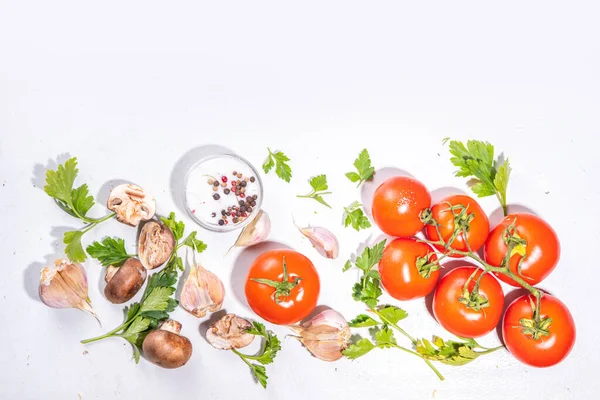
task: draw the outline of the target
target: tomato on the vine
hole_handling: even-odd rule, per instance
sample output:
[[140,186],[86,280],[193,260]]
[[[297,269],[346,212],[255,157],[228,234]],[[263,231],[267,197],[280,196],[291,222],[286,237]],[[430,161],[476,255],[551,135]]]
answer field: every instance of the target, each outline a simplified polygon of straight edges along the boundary
[[[482,277],[483,269],[471,266],[463,266],[454,269],[445,275],[439,282],[433,296],[433,312],[439,323],[448,331],[458,336],[470,338],[476,338],[491,332],[498,324],[502,315],[504,300],[504,294],[498,281],[492,275],[485,273]],[[472,275],[472,278],[465,291],[465,285]],[[479,286],[476,292],[474,290],[479,280]]]
[[[526,213],[516,213],[506,217],[491,231],[484,248],[484,260],[492,266],[501,266],[507,254],[508,246],[512,246],[510,258],[510,268],[512,272],[518,275],[530,285],[536,285],[548,276],[557,265],[560,255],[560,245],[557,235],[550,225],[538,216]],[[516,281],[502,274],[497,274],[498,278],[507,283],[514,286],[520,286]]]
[[[471,250],[474,252],[480,249],[484,244],[488,235],[490,227],[488,217],[475,199],[465,195],[452,195],[435,204],[431,209],[431,217],[438,224],[438,228],[433,224],[428,224],[425,231],[426,237],[432,241],[439,241],[438,229],[444,242],[449,243],[449,247],[456,250],[464,252]],[[444,246],[434,245],[439,251],[444,252]],[[450,254],[454,257],[463,257],[459,254]]]
[[420,218],[421,212],[431,206],[431,197],[429,192],[425,186],[417,180],[409,177],[401,176],[389,178],[380,185],[375,191],[372,206],[372,215],[375,222],[382,231],[390,236],[401,237],[409,237],[414,235],[422,229],[424,225]]
[[424,297],[433,290],[439,278],[439,265],[434,251],[427,243],[419,242],[413,238],[398,238],[388,244],[384,251],[378,267],[380,272],[382,285],[391,296],[399,300],[409,300]]
[[534,312],[536,299],[532,294],[522,296],[513,301],[506,310],[502,324],[502,333],[507,348],[513,356],[523,363],[537,367],[549,367],[557,364],[567,357],[574,345],[576,334],[574,321],[567,307],[555,297],[544,293],[540,302],[539,321],[535,321]]
[[296,323],[309,315],[317,305],[320,289],[320,282],[318,274],[313,264],[307,257],[293,250],[283,249],[266,251],[254,261],[249,270],[245,286],[245,292],[248,303],[254,312],[264,319],[272,323],[285,325]]

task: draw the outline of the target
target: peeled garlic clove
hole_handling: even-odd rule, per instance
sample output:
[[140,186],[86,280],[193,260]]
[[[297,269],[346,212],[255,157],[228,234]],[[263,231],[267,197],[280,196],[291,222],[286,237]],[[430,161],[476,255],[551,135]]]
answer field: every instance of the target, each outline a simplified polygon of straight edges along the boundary
[[138,243],[138,251],[140,261],[144,267],[150,270],[160,266],[168,260],[174,250],[175,242],[174,236],[170,229],[165,225],[154,221],[151,221],[144,224],[140,232]]
[[237,240],[230,250],[234,247],[244,247],[251,246],[266,240],[270,232],[271,224],[268,214],[262,210],[259,210],[258,213],[250,223],[244,227]]
[[238,317],[234,314],[227,314],[214,324],[207,330],[206,337],[207,341],[214,347],[221,350],[240,349],[246,347],[253,341],[255,336],[246,332],[252,325],[248,320]]
[[323,256],[330,259],[334,259],[337,258],[339,251],[339,244],[335,235],[327,229],[322,227],[309,227],[303,228],[298,228],[302,234],[308,238],[315,249]]
[[180,298],[180,303],[184,309],[193,315],[199,318],[204,317],[209,312],[214,312],[220,310],[224,299],[225,293],[224,287],[220,279],[213,273],[207,270],[198,263],[197,268],[192,266],[183,288]]
[[339,359],[343,356],[342,351],[347,348],[350,342],[351,332],[348,324],[344,317],[336,311],[329,309],[318,314],[305,323],[298,325],[288,326],[300,336],[292,336],[298,340],[316,357],[324,361],[335,361]]
[[81,265],[73,263],[66,259],[59,259],[54,262],[54,267],[44,267],[41,272],[39,291],[39,295],[42,302],[46,305],[53,308],[76,308],[87,312],[94,316],[99,322],[98,317],[92,308],[88,295],[88,290],[87,277],[85,271]]
[[116,217],[118,221],[132,226],[137,226],[141,220],[149,220],[154,217],[156,207],[154,197],[149,193],[139,186],[132,184],[122,184],[112,189],[107,202],[107,208],[116,213]]

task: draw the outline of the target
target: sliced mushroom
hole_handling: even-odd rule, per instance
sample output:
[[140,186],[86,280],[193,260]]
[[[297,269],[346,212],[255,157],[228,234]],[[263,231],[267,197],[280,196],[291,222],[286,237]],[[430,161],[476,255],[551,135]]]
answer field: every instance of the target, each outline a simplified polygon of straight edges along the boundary
[[255,336],[253,334],[247,333],[247,330],[253,326],[248,320],[238,317],[234,314],[227,314],[214,324],[207,330],[206,337],[207,341],[214,347],[221,350],[240,349],[246,347],[253,341]]
[[145,281],[146,277],[146,270],[139,260],[134,258],[129,258],[121,267],[109,266],[106,272],[105,280],[107,284],[104,291],[106,299],[115,304],[120,304],[130,300],[140,289]]
[[118,221],[132,226],[137,226],[141,220],[150,220],[155,214],[155,200],[153,196],[142,188],[133,184],[122,184],[112,189],[107,202],[107,207],[116,213],[116,217]]
[[189,339],[179,334],[182,326],[179,322],[172,320],[167,320],[156,330],[149,333],[144,340],[142,347],[145,357],[151,362],[161,367],[170,369],[179,368],[188,362],[192,354],[192,345]]
[[174,250],[175,240],[172,232],[166,225],[154,221],[150,221],[143,226],[139,236],[138,247],[139,258],[143,266],[149,270],[160,266],[168,260]]

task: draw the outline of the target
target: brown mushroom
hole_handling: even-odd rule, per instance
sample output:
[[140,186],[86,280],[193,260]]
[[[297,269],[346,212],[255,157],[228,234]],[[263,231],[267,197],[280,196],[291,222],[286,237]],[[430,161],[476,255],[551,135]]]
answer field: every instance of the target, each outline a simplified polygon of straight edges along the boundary
[[179,368],[188,362],[192,354],[192,345],[189,339],[183,336],[179,335],[181,328],[181,324],[173,320],[167,320],[156,330],[149,333],[144,340],[142,347],[145,357],[151,362],[161,367],[170,369]]
[[155,214],[155,200],[153,196],[142,188],[133,184],[122,184],[112,189],[107,202],[107,207],[116,213],[116,217],[118,221],[132,226],[137,226],[141,220],[150,220]]
[[166,262],[170,257],[174,249],[175,241],[172,231],[165,225],[154,221],[151,221],[144,224],[140,233],[138,243],[138,248],[139,258],[143,266],[148,269],[152,269],[160,266]]
[[105,297],[111,302],[115,304],[121,304],[131,299],[139,291],[146,279],[146,270],[138,259],[134,258],[129,258],[121,267],[109,266],[106,272],[105,280],[107,284],[104,291]]
[[206,337],[207,341],[214,347],[221,350],[240,349],[245,347],[253,342],[255,335],[246,332],[253,325],[247,320],[239,317],[234,314],[227,314],[215,323],[207,330]]

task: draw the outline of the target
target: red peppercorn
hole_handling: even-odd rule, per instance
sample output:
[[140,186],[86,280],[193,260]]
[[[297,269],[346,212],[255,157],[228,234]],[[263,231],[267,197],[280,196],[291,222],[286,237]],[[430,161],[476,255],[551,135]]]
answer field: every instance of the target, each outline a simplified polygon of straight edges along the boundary
[[237,182],[236,181],[232,181],[231,184],[232,186],[236,186],[237,184]]
[[225,224],[228,224],[228,220],[224,220]]
[[235,211],[234,213],[233,211],[231,214],[232,217],[235,217],[236,215]]
[[223,181],[221,182],[225,182],[224,183],[228,181],[226,180],[228,180],[226,176],[222,176],[221,180]]
[[232,187],[231,191],[235,193],[236,191],[236,187]]
[[240,193],[239,195],[241,198],[245,198],[245,194],[244,193]]
[[243,214],[242,212],[242,217],[247,217],[247,213],[245,211]]

